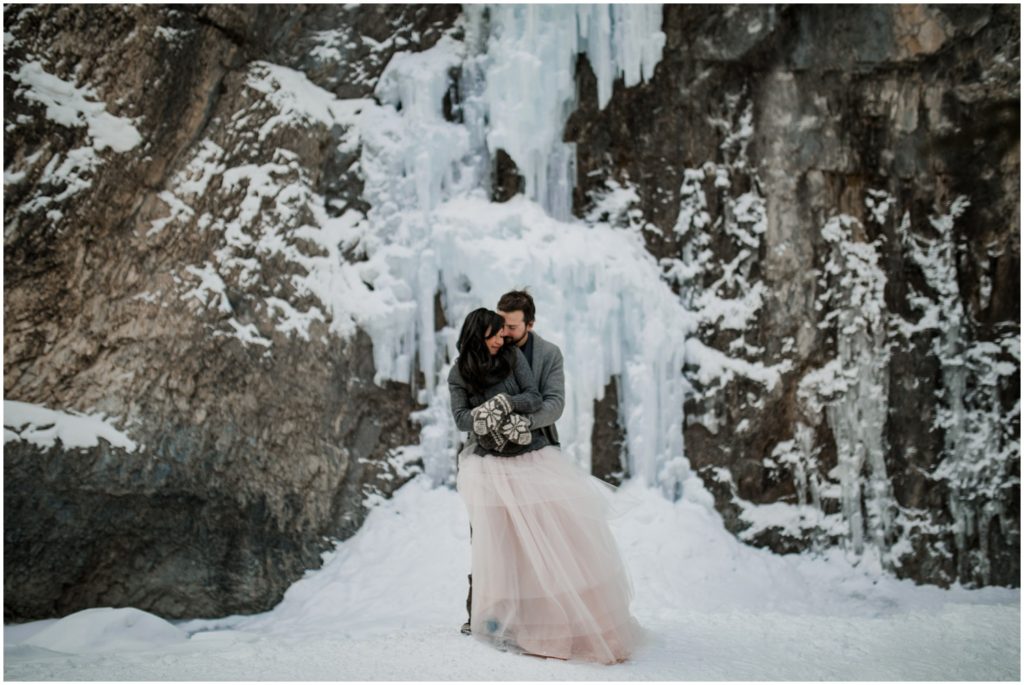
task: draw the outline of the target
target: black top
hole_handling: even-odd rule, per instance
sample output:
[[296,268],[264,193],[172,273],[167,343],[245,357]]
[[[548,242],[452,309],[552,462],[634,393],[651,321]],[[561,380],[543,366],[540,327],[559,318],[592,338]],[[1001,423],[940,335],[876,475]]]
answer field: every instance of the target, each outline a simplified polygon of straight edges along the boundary
[[531,369],[533,368],[533,361],[534,339],[532,333],[527,332],[527,340],[521,349]]

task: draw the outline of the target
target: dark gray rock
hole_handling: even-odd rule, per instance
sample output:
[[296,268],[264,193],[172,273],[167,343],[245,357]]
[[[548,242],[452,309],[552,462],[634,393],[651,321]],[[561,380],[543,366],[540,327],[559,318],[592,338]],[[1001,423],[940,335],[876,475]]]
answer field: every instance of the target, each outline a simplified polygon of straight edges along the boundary
[[518,194],[522,194],[525,189],[525,181],[519,173],[514,161],[504,150],[498,149],[494,157],[492,176],[491,200],[497,202],[505,202]]
[[603,399],[594,402],[594,426],[592,431],[591,474],[614,485],[620,485],[629,475],[627,465],[624,458],[625,450],[625,431],[619,419],[618,379],[614,378],[605,388]]
[[[1019,584],[1019,352],[1019,15],[1004,6],[666,6],[664,10],[665,51],[651,81],[625,90],[620,81],[607,108],[597,111],[595,79],[584,59],[577,71],[581,104],[568,123],[566,139],[577,143],[576,215],[586,216],[609,183],[632,186],[640,198],[647,249],[664,261],[666,276],[691,307],[708,313],[698,335],[703,344],[779,376],[776,384],[752,371],[697,388],[685,407],[686,456],[714,494],[726,525],[743,539],[784,553],[839,544],[859,553],[873,547],[898,575],[938,584]],[[794,508],[794,527],[758,526],[756,506],[779,502],[809,507],[821,521],[800,523],[805,510]],[[950,221],[950,254],[941,267],[923,262],[913,245],[945,246],[934,222]],[[676,278],[672,266],[680,261],[701,266],[693,278]],[[741,326],[718,315],[726,305],[748,317]],[[845,374],[855,380],[843,390],[834,384]],[[1000,363],[1016,372],[994,374]]]

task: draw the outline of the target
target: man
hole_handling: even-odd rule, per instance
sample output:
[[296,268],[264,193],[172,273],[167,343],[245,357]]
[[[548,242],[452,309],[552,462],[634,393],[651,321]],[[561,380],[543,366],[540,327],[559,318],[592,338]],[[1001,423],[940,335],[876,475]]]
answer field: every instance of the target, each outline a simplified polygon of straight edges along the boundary
[[[531,429],[540,429],[554,447],[559,445],[555,423],[561,416],[565,401],[563,357],[557,345],[543,339],[533,331],[535,319],[535,306],[532,296],[524,290],[507,292],[499,299],[497,310],[505,320],[503,335],[507,342],[517,345],[526,357],[536,379],[543,403],[540,410],[529,415]],[[471,617],[472,574],[469,574],[469,591],[466,606]],[[471,634],[470,622],[466,621],[460,630],[464,634]]]
[[543,339],[533,331],[535,316],[534,299],[525,291],[511,291],[501,296],[496,310],[505,320],[503,335],[507,341],[515,344],[523,351],[537,380],[543,403],[542,408],[530,416],[532,429],[541,429],[552,445],[559,446],[555,423],[562,414],[565,398],[563,362],[562,354],[557,345]]

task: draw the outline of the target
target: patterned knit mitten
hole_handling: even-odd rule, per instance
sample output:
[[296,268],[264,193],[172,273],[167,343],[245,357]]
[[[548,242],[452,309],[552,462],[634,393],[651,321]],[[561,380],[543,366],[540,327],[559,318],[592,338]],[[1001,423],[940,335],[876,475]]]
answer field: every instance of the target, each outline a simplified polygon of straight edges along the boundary
[[499,427],[507,415],[511,413],[511,403],[503,392],[470,411],[473,418],[473,432],[480,436],[497,433]]
[[511,442],[520,445],[529,445],[532,441],[532,435],[530,429],[530,423],[527,418],[519,414],[514,413],[509,415],[506,421],[502,424],[501,429],[502,434]]

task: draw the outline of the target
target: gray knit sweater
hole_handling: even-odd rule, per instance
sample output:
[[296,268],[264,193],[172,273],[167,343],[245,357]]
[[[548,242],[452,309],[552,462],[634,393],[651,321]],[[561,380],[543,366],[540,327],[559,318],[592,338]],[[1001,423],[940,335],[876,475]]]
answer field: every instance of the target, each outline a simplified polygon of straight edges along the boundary
[[[451,401],[451,409],[457,428],[472,433],[473,418],[471,410],[503,392],[509,397],[514,412],[528,416],[541,408],[543,401],[529,363],[520,349],[515,347],[515,369],[506,378],[489,387],[482,393],[472,390],[464,380],[458,368],[458,359],[453,363],[448,379]],[[530,431],[534,439],[527,445],[507,444],[501,452],[488,451],[477,445],[475,451],[477,455],[514,456],[543,447],[551,443],[541,430],[534,429]]]

